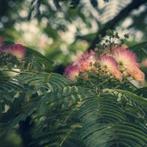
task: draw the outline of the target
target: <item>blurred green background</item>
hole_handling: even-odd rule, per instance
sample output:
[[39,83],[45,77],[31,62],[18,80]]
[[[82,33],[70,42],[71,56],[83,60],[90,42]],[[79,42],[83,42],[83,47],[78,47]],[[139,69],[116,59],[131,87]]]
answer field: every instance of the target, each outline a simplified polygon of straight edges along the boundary
[[[118,33],[122,34],[126,33],[130,34],[129,42],[132,44],[145,41],[147,40],[147,7],[146,0],[124,0],[126,1],[118,0],[0,0],[0,36],[2,36],[13,41],[21,43],[26,46],[31,47],[37,50],[48,57],[50,60],[54,61],[55,65],[66,65],[74,59],[76,54],[88,48],[94,39],[96,34],[100,32],[99,35],[103,34],[100,30],[108,23],[113,19],[116,18],[114,23],[115,23],[114,29],[118,31]],[[113,23],[110,23],[106,29],[113,28]],[[124,13],[120,11],[128,7]],[[120,17],[117,18],[120,12]]]

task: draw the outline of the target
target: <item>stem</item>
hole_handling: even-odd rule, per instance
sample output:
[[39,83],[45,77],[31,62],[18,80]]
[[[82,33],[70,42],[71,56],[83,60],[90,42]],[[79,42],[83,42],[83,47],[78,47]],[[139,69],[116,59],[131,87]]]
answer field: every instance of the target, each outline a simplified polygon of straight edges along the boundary
[[122,10],[119,12],[119,14],[107,23],[105,24],[103,28],[99,31],[97,33],[91,44],[88,48],[88,50],[94,49],[96,46],[100,41],[99,35],[100,33],[101,37],[104,37],[105,36],[108,29],[114,29],[116,25],[118,25],[119,22],[123,19],[127,17],[130,13],[131,11],[132,13],[132,10],[136,9],[143,4],[147,3],[147,1],[145,0],[134,0],[129,4],[127,5],[129,6],[127,6]]

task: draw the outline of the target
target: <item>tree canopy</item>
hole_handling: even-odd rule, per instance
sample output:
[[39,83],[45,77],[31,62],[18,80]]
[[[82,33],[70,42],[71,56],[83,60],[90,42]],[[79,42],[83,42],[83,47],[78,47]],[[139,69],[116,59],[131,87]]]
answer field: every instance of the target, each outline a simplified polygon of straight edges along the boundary
[[147,76],[147,0],[42,0],[0,0],[0,146],[5,147],[147,147],[147,84],[146,80]]

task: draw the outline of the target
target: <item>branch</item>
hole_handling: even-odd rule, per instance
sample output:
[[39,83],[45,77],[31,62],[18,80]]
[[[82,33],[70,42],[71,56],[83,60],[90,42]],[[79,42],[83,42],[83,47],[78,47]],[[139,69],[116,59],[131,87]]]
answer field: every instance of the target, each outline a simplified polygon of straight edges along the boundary
[[[92,42],[90,46],[89,46],[87,50],[91,50],[92,49],[93,51],[96,46],[100,41],[99,35],[101,35],[101,37],[104,37],[105,36],[108,29],[112,29],[115,28],[115,27],[120,21],[128,16],[131,11],[132,13],[132,10],[136,9],[143,4],[145,4],[147,1],[145,0],[133,0],[129,5],[119,12],[119,14],[111,20],[105,24],[105,26],[99,31],[95,34],[91,34],[92,36],[96,36],[95,37]],[[61,65],[59,65],[54,69],[54,73],[55,72],[63,74],[65,66]],[[84,36],[84,39],[87,40],[89,39],[89,34],[88,36]],[[78,39],[83,39],[79,37]]]
[[108,29],[114,29],[116,25],[118,25],[119,22],[126,17],[127,17],[132,10],[136,9],[143,4],[145,4],[147,1],[145,0],[133,0],[130,4],[126,5],[128,6],[126,7],[120,11],[118,15],[108,22],[107,22],[103,28],[99,31],[97,33],[91,44],[88,48],[88,50],[92,50],[91,49],[93,50],[100,41],[99,35],[101,35],[101,37],[104,37],[105,36]]

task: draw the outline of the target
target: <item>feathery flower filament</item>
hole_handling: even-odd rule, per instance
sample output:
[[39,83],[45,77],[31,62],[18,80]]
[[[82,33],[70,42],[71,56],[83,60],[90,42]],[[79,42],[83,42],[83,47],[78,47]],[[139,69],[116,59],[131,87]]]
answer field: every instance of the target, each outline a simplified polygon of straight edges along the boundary
[[80,72],[83,72],[88,71],[92,69],[96,61],[95,52],[93,51],[88,51],[90,52],[86,52],[82,54],[79,58],[74,64],[78,66],[80,70]]
[[111,74],[117,79],[121,80],[122,79],[122,75],[118,68],[118,64],[117,63],[113,57],[108,55],[104,55],[100,56],[98,60],[98,65],[99,63],[103,71],[104,70],[106,72],[107,72]]
[[129,69],[128,70],[129,75],[133,77],[136,81],[138,81],[142,83],[145,81],[145,76],[143,72],[137,67],[131,67],[133,68]]
[[137,62],[137,58],[135,54],[136,53],[134,53],[128,49],[127,48],[119,47],[117,48],[112,49],[112,55],[115,59],[119,65],[127,69],[130,68],[132,68],[132,66],[137,66],[138,68],[139,64]]
[[[65,70],[65,73],[69,79],[73,80],[81,73],[83,73],[89,71],[99,71],[100,74],[105,74],[113,77],[119,80],[122,80],[123,77],[128,77],[130,76],[136,80],[136,81],[144,83],[143,82],[145,81],[145,77],[144,73],[140,70],[138,61],[137,60],[136,54],[129,50],[127,46],[119,46],[121,47],[117,47],[110,49],[112,50],[104,54],[102,54],[98,57],[96,57],[96,53],[93,51],[83,53],[77,60],[76,62],[75,62],[71,65]],[[97,66],[96,64],[97,62]]]
[[73,65],[69,65],[65,70],[65,75],[71,80],[75,80],[77,76],[79,76],[80,71],[79,70],[78,66],[71,64]]
[[126,74],[124,76],[128,75],[127,74],[134,78],[136,80],[140,82],[143,82],[145,79],[144,73],[139,69],[139,63],[137,62],[137,58],[135,53],[134,53],[128,49],[126,48],[121,47],[117,48],[114,48],[112,51],[112,55],[115,59],[119,65],[120,70],[124,73]]

